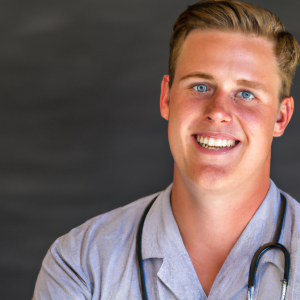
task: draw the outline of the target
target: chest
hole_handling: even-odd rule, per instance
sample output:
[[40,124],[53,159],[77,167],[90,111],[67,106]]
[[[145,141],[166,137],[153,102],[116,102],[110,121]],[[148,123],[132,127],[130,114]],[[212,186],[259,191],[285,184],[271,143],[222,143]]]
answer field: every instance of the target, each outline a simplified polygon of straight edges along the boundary
[[[186,260],[186,256],[175,259],[148,259],[144,261],[145,277],[148,299],[162,300],[166,299],[171,300],[197,299],[202,300],[217,300],[221,299],[242,300],[247,299],[247,287],[249,267],[248,259],[242,257],[235,261],[225,261],[213,283],[209,296],[206,295],[198,279],[197,273],[191,261]],[[123,275],[119,278],[110,278],[110,283],[103,285],[98,299],[126,299],[141,300],[140,280],[137,266],[135,264],[124,266]],[[255,295],[254,299],[276,299],[280,298],[281,288],[282,270],[274,264],[266,257],[260,264],[257,273],[257,281]],[[292,299],[291,294],[292,286],[289,286],[286,299]],[[199,270],[201,277],[206,270]]]

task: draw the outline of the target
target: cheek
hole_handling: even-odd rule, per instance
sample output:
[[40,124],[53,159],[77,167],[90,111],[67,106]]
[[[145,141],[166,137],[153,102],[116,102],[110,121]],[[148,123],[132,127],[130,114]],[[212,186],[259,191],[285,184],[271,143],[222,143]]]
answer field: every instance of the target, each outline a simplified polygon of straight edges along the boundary
[[188,136],[191,129],[194,128],[194,123],[200,122],[199,121],[201,109],[196,101],[192,101],[190,100],[188,101],[182,101],[174,102],[171,108],[170,109],[170,120],[172,127],[177,129],[176,130],[179,132],[184,133],[184,135]]
[[[196,101],[188,101],[183,97],[178,97],[173,99],[170,101],[174,100],[170,108],[169,129],[168,127],[169,142],[170,146],[174,159],[178,162],[182,160],[184,156],[181,154],[186,152],[192,142],[191,136],[195,133],[195,129],[199,124],[201,108],[199,111],[199,105],[197,105]],[[181,101],[177,101],[175,100],[181,99]]]
[[266,142],[269,144],[272,139],[274,127],[276,119],[276,112],[274,108],[262,105],[252,107],[245,107],[235,106],[235,114],[239,120],[240,123],[244,130],[249,142],[251,142],[251,138],[257,140],[261,140],[261,142]]

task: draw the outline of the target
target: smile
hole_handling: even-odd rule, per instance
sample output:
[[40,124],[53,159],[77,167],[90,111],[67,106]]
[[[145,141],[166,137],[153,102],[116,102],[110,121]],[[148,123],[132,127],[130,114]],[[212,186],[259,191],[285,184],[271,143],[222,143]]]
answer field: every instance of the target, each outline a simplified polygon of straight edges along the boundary
[[212,150],[221,150],[227,148],[231,148],[238,144],[239,142],[240,141],[233,140],[221,139],[217,139],[210,137],[205,136],[201,136],[197,135],[196,138],[197,141],[199,145],[200,145],[204,148]]

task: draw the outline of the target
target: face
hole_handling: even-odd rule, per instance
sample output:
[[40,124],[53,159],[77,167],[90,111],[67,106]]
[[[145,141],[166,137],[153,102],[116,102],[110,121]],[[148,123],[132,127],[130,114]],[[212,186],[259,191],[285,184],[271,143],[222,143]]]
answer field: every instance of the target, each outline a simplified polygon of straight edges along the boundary
[[178,59],[173,84],[169,89],[169,76],[165,76],[162,83],[161,104],[161,115],[169,121],[168,133],[170,146],[175,162],[175,168],[174,172],[179,174],[182,180],[190,180],[205,189],[217,190],[240,185],[244,181],[258,179],[262,176],[269,176],[271,143],[274,136],[280,136],[284,131],[292,114],[293,108],[293,101],[292,97],[286,98],[280,105],[279,100],[281,81],[272,42],[260,37],[249,36],[239,33],[215,31],[203,31],[196,29],[189,34],[183,44]]

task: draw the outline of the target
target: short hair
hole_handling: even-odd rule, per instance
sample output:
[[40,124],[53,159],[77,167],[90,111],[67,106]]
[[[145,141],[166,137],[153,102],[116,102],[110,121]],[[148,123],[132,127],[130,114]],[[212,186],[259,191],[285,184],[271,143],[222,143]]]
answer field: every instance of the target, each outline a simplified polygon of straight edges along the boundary
[[212,30],[230,31],[243,33],[249,35],[264,37],[274,43],[274,53],[277,60],[282,83],[279,97],[281,101],[289,95],[292,81],[299,59],[299,46],[293,35],[286,31],[282,23],[278,17],[270,11],[249,3],[236,0],[202,0],[190,6],[183,12],[180,15],[173,26],[173,31],[170,42],[169,71],[170,80],[169,85],[171,88],[174,78],[176,65],[181,47],[188,34],[194,29]]

